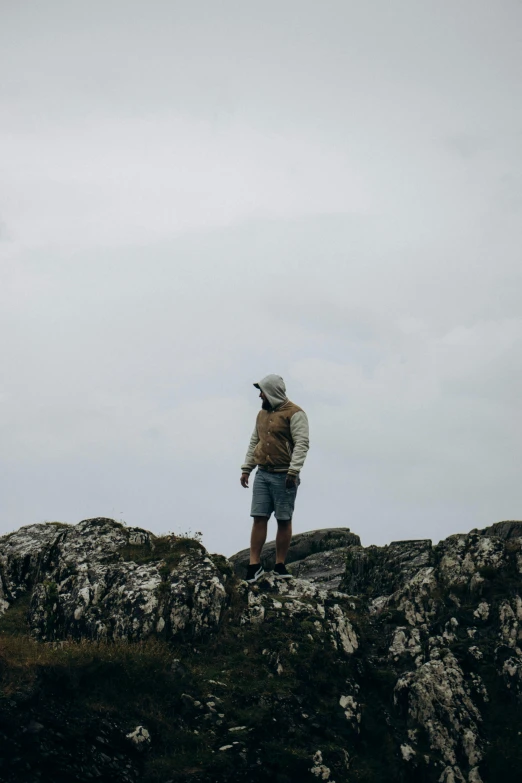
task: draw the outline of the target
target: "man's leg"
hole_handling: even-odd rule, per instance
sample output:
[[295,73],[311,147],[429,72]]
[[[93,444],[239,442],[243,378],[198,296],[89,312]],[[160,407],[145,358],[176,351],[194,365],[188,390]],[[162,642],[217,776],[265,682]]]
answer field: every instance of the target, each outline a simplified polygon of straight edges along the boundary
[[292,519],[287,520],[277,520],[276,551],[276,563],[284,563],[287,555],[291,540],[292,534]]
[[250,564],[256,564],[260,563],[261,552],[267,536],[268,517],[254,517],[251,535],[250,550]]

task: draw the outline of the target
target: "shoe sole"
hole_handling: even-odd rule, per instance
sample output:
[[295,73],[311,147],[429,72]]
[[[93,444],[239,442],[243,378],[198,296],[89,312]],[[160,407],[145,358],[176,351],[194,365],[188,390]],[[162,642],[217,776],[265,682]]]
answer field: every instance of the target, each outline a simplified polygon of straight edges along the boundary
[[272,573],[276,578],[283,579],[289,579],[293,578],[293,574],[290,574],[282,575],[276,572],[277,571],[272,571]]
[[256,574],[253,579],[248,580],[244,580],[249,584],[251,584],[258,580],[265,572],[264,570],[259,573]]

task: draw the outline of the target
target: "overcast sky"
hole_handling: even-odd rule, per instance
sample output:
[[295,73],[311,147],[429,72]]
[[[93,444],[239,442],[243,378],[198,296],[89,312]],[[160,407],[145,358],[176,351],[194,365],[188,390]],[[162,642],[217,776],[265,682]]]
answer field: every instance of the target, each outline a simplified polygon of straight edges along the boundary
[[249,545],[251,491],[239,486],[240,470],[260,403],[254,382],[271,372],[284,376],[289,397],[308,412],[311,444],[296,502],[293,531],[348,525],[366,545],[404,538],[439,538],[504,519],[522,518],[521,444],[522,346],[522,5],[519,0],[368,0],[207,0],[112,0],[24,2],[3,0],[0,7],[0,533],[45,520],[74,522],[101,514],[160,532],[202,531],[206,548],[228,555]]

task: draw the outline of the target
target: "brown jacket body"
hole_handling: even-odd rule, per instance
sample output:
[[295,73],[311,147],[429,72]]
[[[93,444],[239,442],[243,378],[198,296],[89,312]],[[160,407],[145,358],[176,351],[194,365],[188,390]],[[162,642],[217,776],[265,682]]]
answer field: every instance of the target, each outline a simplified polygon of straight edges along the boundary
[[243,472],[250,472],[256,466],[276,472],[287,472],[291,475],[298,475],[303,465],[309,446],[308,421],[304,410],[286,397],[284,383],[280,376],[271,375],[256,384],[264,393],[271,405],[270,410],[261,409],[257,416],[256,423],[242,469]]

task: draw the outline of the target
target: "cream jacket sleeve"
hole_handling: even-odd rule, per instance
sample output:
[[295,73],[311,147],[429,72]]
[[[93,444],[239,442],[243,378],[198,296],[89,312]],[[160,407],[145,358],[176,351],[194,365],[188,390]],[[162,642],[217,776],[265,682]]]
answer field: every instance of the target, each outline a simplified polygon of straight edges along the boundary
[[256,446],[259,441],[259,438],[257,430],[257,421],[250,440],[250,441],[244,463],[241,467],[242,472],[249,473],[253,470],[256,465],[253,458],[253,453]]
[[295,413],[290,420],[290,431],[294,446],[290,466],[288,472],[289,475],[298,475],[304,464],[309,447],[309,423],[305,412],[301,410]]

